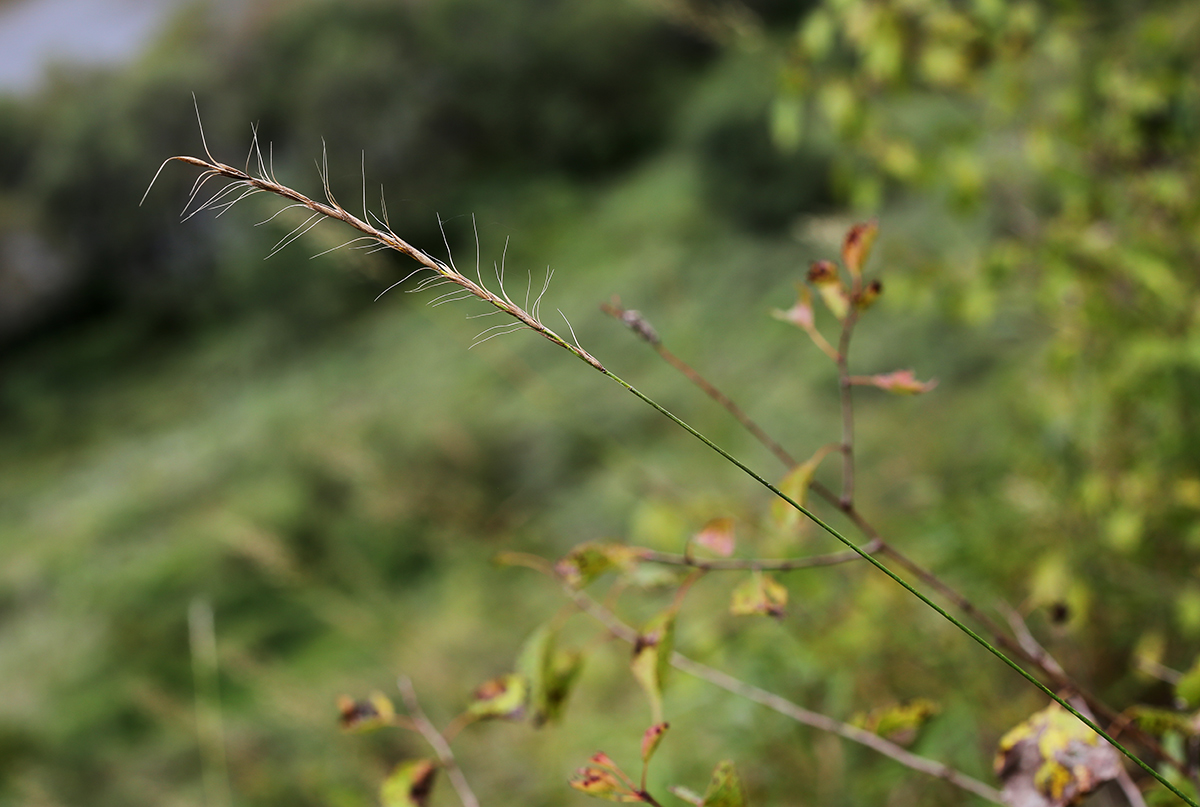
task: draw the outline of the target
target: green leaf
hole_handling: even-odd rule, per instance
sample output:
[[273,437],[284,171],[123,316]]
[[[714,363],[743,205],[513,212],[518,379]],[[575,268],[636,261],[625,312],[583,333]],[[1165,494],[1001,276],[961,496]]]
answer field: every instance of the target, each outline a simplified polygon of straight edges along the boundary
[[743,790],[732,761],[725,760],[719,763],[714,770],[708,787],[703,798],[702,807],[744,807],[745,799]]
[[555,571],[569,586],[579,588],[587,585],[601,575],[612,570],[628,570],[636,560],[637,550],[626,545],[610,543],[588,542],[577,546],[555,564]]
[[383,807],[424,807],[428,802],[437,769],[437,763],[429,758],[400,763],[381,784],[380,797]]
[[519,719],[524,716],[528,692],[528,686],[525,677],[519,674],[508,674],[490,680],[479,686],[474,693],[474,699],[467,709],[468,713],[478,719]]
[[1200,728],[1194,722],[1194,716],[1157,708],[1142,705],[1138,705],[1126,710],[1125,714],[1130,717],[1139,728],[1151,734],[1161,736],[1168,733],[1175,733],[1185,737],[1192,737],[1200,733]]
[[644,763],[648,763],[653,756],[666,732],[669,728],[669,723],[657,723],[649,727],[644,733],[641,746],[641,755]]
[[1000,742],[994,765],[997,774],[1003,782],[1004,803],[1045,807],[1066,807],[1121,774],[1121,761],[1115,749],[1058,704],[1052,704],[1004,734]]
[[1200,656],[1198,656],[1190,669],[1185,672],[1176,685],[1176,696],[1185,702],[1188,708],[1194,709],[1200,707]]
[[735,588],[732,594],[730,610],[733,615],[766,615],[779,618],[783,616],[788,597],[787,589],[767,573],[754,572]]
[[635,678],[646,692],[651,704],[653,719],[657,724],[663,722],[662,703],[662,692],[670,666],[670,658],[673,648],[676,613],[675,608],[668,608],[648,622],[639,635],[634,645],[631,669]]
[[392,725],[395,714],[394,706],[388,697],[376,691],[367,700],[357,700],[345,695],[339,696],[337,703],[339,711],[339,723],[344,730],[352,732],[367,732]]
[[559,650],[556,645],[556,633],[548,624],[538,629],[526,642],[518,662],[518,669],[526,678],[529,688],[529,701],[533,723],[538,726],[555,721],[560,718],[572,688],[582,670],[584,658],[580,652]]
[[[820,464],[827,455],[838,446],[827,445],[818,450],[810,459],[792,469],[778,484],[780,491],[801,506],[805,505],[809,487]],[[786,531],[794,530],[804,516],[786,501],[775,497],[771,506],[773,519],[779,528]]]
[[894,703],[874,709],[867,713],[861,713],[852,718],[851,724],[862,728],[900,745],[910,745],[915,739],[920,728],[932,717],[940,712],[940,707],[931,700],[920,698],[904,703]]

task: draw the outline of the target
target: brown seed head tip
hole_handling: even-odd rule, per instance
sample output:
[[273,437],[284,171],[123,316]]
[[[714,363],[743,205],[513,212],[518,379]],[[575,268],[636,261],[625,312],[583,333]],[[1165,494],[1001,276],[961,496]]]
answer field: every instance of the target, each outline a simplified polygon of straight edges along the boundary
[[655,330],[641,313],[635,310],[625,310],[621,316],[622,321],[641,338],[651,344],[656,345],[660,343],[660,338]]

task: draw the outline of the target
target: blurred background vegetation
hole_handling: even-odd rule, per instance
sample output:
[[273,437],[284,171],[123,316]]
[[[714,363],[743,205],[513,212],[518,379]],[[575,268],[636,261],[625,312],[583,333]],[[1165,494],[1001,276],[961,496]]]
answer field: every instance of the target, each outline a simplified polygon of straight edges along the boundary
[[[833,548],[814,532],[782,545],[762,527],[769,502],[740,475],[601,377],[524,333],[466,350],[481,327],[473,302],[428,308],[429,295],[377,294],[410,270],[390,255],[327,250],[349,237],[327,223],[267,261],[272,245],[299,221],[258,196],[223,216],[177,220],[193,175],[169,166],[141,208],[136,204],[162,158],[201,151],[192,92],[216,158],[239,165],[255,123],[281,180],[315,194],[323,138],[339,198],[376,197],[382,182],[395,231],[440,255],[439,214],[459,263],[474,261],[473,215],[485,266],[505,255],[518,289],[556,270],[549,294],[593,354],[770,475],[786,470],[596,308],[613,294],[646,313],[673,349],[724,387],[799,457],[838,437],[836,374],[802,334],[768,315],[788,305],[810,259],[833,256],[846,224],[873,214],[883,227],[873,264],[885,295],[860,328],[854,366],[863,374],[911,366],[941,386],[916,400],[859,394],[861,508],[902,548],[988,608],[1011,602],[1064,665],[1115,705],[1175,705],[1172,687],[1143,670],[1191,667],[1200,635],[1200,164],[1200,6],[1192,2],[936,0],[610,0],[601,4],[558,0],[269,1],[185,6],[144,54],[120,69],[56,68],[36,92],[0,97],[0,805],[187,805],[205,803],[203,776],[227,778],[233,804],[348,807],[376,803],[376,786],[395,761],[425,751],[408,735],[342,736],[336,726],[335,696],[392,689],[396,673],[410,674],[436,723],[450,719],[480,681],[509,670],[523,639],[561,607],[561,594],[528,571],[491,566],[501,549],[558,555],[585,539],[620,539],[674,551],[710,517],[736,516],[743,545],[792,554]],[[942,707],[913,748],[986,779],[999,734],[1043,704],[1036,693],[869,569],[846,566],[787,576],[793,604],[782,622],[728,617],[729,578],[707,579],[689,598],[679,630],[682,651],[839,719],[893,701],[926,696]],[[666,696],[671,729],[651,781],[701,786],[718,758],[736,759],[755,804],[962,804],[962,793],[679,675]],[[456,741],[466,773],[487,804],[584,804],[563,782],[596,749],[632,761],[649,714],[618,646],[593,651],[561,726],[478,725]],[[220,697],[196,687],[189,607],[213,610]],[[584,645],[595,628],[576,616],[567,633]],[[228,769],[208,745],[218,716]],[[629,595],[648,614],[663,594]]]

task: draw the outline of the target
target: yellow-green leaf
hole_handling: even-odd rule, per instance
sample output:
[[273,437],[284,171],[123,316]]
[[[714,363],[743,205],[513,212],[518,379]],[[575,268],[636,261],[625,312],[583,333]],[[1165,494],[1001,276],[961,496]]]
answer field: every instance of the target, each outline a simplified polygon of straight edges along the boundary
[[524,716],[528,692],[528,686],[525,677],[519,674],[509,674],[484,682],[475,690],[473,701],[467,709],[468,713],[478,719],[519,719]]
[[744,793],[733,763],[727,760],[719,763],[714,770],[710,782],[703,799],[702,807],[744,807],[745,803]]
[[673,608],[669,608],[650,620],[640,633],[634,645],[631,669],[635,678],[645,691],[650,701],[653,719],[657,723],[663,722],[662,705],[662,692],[670,665],[670,658],[673,647],[676,612]]
[[782,618],[788,598],[787,589],[770,575],[762,572],[754,572],[734,589],[732,594],[730,610],[733,615],[765,615]]
[[432,760],[422,759],[400,763],[381,784],[380,797],[383,807],[424,807],[428,802],[438,765]]
[[357,700],[345,695],[339,696],[337,703],[339,711],[339,722],[344,731],[365,732],[392,725],[395,714],[395,710],[391,700],[381,693],[375,691],[367,700]]
[[920,728],[932,717],[940,712],[940,707],[931,700],[920,698],[904,703],[892,703],[855,716],[850,722],[854,725],[863,728],[900,745],[910,745],[915,739]]
[[[780,491],[801,506],[805,505],[808,489],[820,464],[830,451],[835,449],[837,445],[827,445],[818,450],[810,459],[792,469],[778,484]],[[801,513],[784,500],[777,498],[772,503],[772,515],[775,522],[781,529],[789,531],[794,529],[803,517]]]
[[1194,709],[1200,706],[1200,657],[1198,657],[1192,666],[1185,672],[1176,685],[1176,696],[1184,701],[1188,708]]
[[637,550],[623,544],[588,542],[577,546],[555,564],[555,570],[566,583],[576,588],[584,586],[606,572],[614,570],[627,570],[633,563],[637,555]]
[[843,282],[834,265],[831,261],[823,260],[812,263],[807,277],[820,296],[827,308],[840,320],[844,320],[849,310],[849,298]]
[[529,704],[534,724],[539,726],[556,720],[560,717],[571,689],[582,669],[584,658],[580,652],[557,649],[555,630],[547,625],[538,629],[526,642],[518,662],[518,669],[527,679],[529,690]]

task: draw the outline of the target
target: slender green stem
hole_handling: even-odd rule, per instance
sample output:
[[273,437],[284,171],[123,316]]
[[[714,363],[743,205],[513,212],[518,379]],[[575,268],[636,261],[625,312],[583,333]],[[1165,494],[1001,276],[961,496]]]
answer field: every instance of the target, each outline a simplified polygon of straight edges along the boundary
[[700,432],[651,398],[609,370],[604,370],[607,375],[634,395],[696,438],[812,521],[837,540],[855,552],[1011,668],[1112,745],[1133,762],[1191,807],[1200,806],[1153,768],[1118,742],[1095,723],[981,636],[895,573],[885,565],[802,505],[794,500],[765,478]]
[[[681,419],[605,367],[574,340],[569,342],[546,326],[537,315],[537,304],[532,315],[510,300],[501,286],[499,295],[461,274],[453,265],[435,259],[397,236],[384,221],[382,228],[371,226],[367,212],[359,219],[337,203],[330,191],[327,172],[321,172],[327,203],[318,202],[276,181],[266,168],[256,138],[252,153],[258,157],[258,176],[214,160],[205,145],[206,159],[183,156],[171,157],[163,165],[176,160],[205,170],[194,188],[189,204],[194,201],[205,180],[213,176],[223,177],[244,191],[234,202],[256,192],[264,191],[278,195],[323,216],[341,221],[382,245],[409,256],[423,266],[496,308],[611,378],[637,397],[698,439],[873,565],[977,642],[1110,743],[1191,807],[1200,806],[1146,763],[1118,743],[1091,720],[1077,710],[1002,652],[900,577],[863,548],[858,546],[742,462]],[[852,510],[852,473],[847,476],[849,490],[842,491],[843,510]],[[223,191],[200,204],[192,214],[217,205],[225,197]],[[844,328],[843,341],[847,341],[849,328]]]

